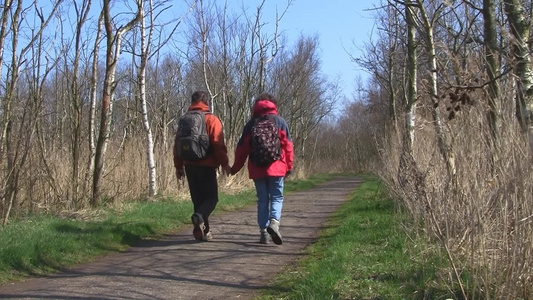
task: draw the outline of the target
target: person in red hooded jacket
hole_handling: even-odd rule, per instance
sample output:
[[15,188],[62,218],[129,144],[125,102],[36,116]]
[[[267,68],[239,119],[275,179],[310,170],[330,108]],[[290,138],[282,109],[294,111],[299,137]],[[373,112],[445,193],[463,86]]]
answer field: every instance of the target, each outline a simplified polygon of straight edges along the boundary
[[212,239],[209,222],[209,217],[215,208],[218,202],[218,188],[216,172],[217,168],[221,166],[225,174],[229,175],[231,171],[224,137],[222,124],[219,118],[211,113],[209,107],[209,97],[207,93],[203,91],[197,91],[192,94],[189,111],[199,111],[206,112],[206,130],[209,137],[210,150],[208,155],[204,158],[199,160],[189,161],[183,159],[179,156],[178,145],[179,134],[176,134],[173,152],[173,156],[177,179],[180,180],[185,174],[188,184],[191,198],[194,208],[194,214],[190,217],[194,226],[193,231],[193,235],[196,240],[204,241],[208,241]]
[[[283,197],[284,178],[290,174],[293,168],[294,155],[293,146],[288,126],[285,120],[278,114],[276,97],[268,93],[262,93],[255,100],[252,115],[252,119],[248,121],[244,128],[235,152],[235,161],[231,169],[231,174],[235,174],[240,171],[248,158],[248,164],[249,178],[253,180],[255,185],[258,199],[257,210],[257,219],[260,230],[260,243],[264,244],[268,243],[268,233],[275,244],[282,244],[282,237],[279,230],[284,196]],[[279,129],[279,133],[281,153],[280,159],[265,167],[255,165],[249,158],[252,150],[251,142],[252,130],[256,119],[268,115],[274,121]]]

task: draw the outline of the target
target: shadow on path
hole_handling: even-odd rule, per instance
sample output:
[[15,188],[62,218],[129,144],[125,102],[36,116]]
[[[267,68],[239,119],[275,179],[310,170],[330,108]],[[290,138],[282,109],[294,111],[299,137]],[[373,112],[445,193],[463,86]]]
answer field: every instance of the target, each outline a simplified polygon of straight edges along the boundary
[[290,194],[285,197],[280,230],[284,239],[283,245],[278,246],[271,243],[267,245],[258,244],[259,230],[256,223],[256,207],[250,207],[239,211],[212,216],[210,221],[214,237],[212,242],[198,242],[193,239],[190,228],[156,241],[143,241],[126,252],[113,254],[91,263],[81,265],[61,273],[17,283],[0,286],[0,299],[237,299],[251,299],[258,291],[267,287],[271,278],[285,266],[301,257],[305,248],[315,241],[326,220],[347,200],[350,193],[362,183],[362,179],[354,177],[339,177],[312,189]]

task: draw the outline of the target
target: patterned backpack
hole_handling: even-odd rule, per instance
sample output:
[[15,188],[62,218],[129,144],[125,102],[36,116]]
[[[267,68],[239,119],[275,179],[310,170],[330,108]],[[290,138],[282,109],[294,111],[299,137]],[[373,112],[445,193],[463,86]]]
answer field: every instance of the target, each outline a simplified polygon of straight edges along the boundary
[[281,145],[279,133],[279,129],[274,119],[275,115],[265,115],[267,116],[262,116],[255,119],[251,134],[251,150],[250,159],[253,164],[260,167],[266,167],[271,165],[275,161],[281,159]]

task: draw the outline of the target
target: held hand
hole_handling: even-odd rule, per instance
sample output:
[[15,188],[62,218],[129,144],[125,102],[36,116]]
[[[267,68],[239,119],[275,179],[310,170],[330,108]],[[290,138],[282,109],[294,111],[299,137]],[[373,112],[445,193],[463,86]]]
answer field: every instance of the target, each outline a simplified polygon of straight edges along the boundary
[[177,179],[178,181],[182,179],[184,175],[184,170],[182,169],[176,169],[176,173]]
[[223,171],[223,173],[227,176],[233,175],[231,173],[231,168],[228,164],[227,166],[222,167]]
[[292,170],[288,170],[285,175],[285,179],[287,176],[288,178],[290,174],[291,176]]

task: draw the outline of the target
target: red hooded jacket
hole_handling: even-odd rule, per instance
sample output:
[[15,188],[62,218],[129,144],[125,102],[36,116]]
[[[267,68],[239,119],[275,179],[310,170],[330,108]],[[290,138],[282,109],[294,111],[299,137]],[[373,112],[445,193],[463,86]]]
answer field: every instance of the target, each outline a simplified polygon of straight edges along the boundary
[[[220,166],[227,167],[229,162],[227,154],[227,149],[224,138],[222,123],[218,117],[210,113],[205,115],[206,119],[206,127],[210,142],[210,147],[212,147],[213,154],[209,155],[203,159],[196,161],[185,161],[178,156],[177,143],[175,142],[173,151],[174,165],[177,170],[182,169],[185,164],[207,166],[217,168]],[[191,105],[188,111],[197,110],[206,112],[210,111],[208,105],[200,101]],[[178,135],[176,135],[175,141],[177,141]]]
[[[293,144],[290,135],[287,123],[278,113],[276,105],[274,102],[267,100],[260,100],[253,106],[253,115],[252,119],[248,121],[244,128],[236,149],[235,156],[235,162],[232,168],[232,174],[237,173],[244,165],[247,158],[248,160],[249,179],[259,179],[271,176],[282,177],[287,175],[287,173],[293,169],[294,154],[293,149]],[[269,167],[259,167],[255,165],[248,159],[251,151],[251,138],[252,128],[254,124],[254,118],[265,115],[275,115],[275,121],[279,129],[279,133],[281,145],[281,159],[274,162]]]

